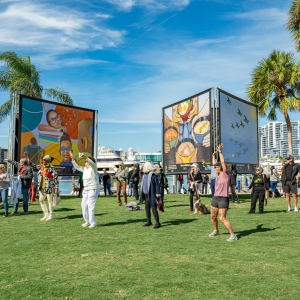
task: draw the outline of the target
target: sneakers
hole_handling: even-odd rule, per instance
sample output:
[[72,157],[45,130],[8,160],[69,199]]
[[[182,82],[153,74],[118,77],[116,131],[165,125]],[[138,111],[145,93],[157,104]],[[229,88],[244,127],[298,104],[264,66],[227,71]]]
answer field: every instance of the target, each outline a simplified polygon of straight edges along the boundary
[[294,212],[299,212],[298,207],[295,207],[294,210]]
[[40,219],[40,221],[45,221],[49,216],[49,214],[45,214],[43,218]]
[[97,224],[92,224],[87,227],[89,228],[93,228],[97,227]]
[[9,214],[11,215],[18,215],[18,212],[14,211]]
[[291,211],[291,207],[289,205],[286,211],[286,212],[290,212]]
[[8,217],[8,213],[6,213],[2,216],[4,217]]
[[87,227],[91,225],[87,222],[83,224],[82,223],[82,227]]
[[193,210],[189,209],[188,212],[193,212]]
[[54,219],[54,217],[51,213],[48,217],[47,219],[46,217],[46,221],[49,221]]
[[214,230],[211,234],[207,235],[210,237],[214,237],[220,234],[219,231],[220,230]]
[[234,234],[230,236],[231,237],[227,239],[227,242],[232,242],[238,240],[238,236],[237,238],[236,234]]

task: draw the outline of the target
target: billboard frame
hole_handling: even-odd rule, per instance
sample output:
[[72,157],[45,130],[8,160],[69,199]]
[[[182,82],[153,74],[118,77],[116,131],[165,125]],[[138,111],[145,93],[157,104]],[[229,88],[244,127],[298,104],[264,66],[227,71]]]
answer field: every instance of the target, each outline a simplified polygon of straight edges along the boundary
[[[14,160],[18,161],[21,157],[21,145],[22,123],[22,109],[23,99],[27,99],[35,101],[40,101],[40,102],[58,106],[90,112],[93,114],[93,133],[94,131],[92,142],[92,156],[95,157],[97,156],[97,151],[98,129],[98,111],[93,109],[87,108],[71,105],[61,103],[39,98],[29,96],[22,94],[18,94],[19,100],[19,104],[17,105],[19,110],[19,116],[18,137],[18,148],[16,152],[17,157],[14,157]],[[65,174],[59,174],[59,176],[76,176],[77,174],[78,173],[72,174],[67,173]],[[57,167],[59,166],[55,166],[53,167]]]
[[[166,166],[165,161],[164,140],[165,125],[164,118],[164,111],[169,108],[177,105],[183,102],[193,98],[198,97],[206,93],[209,93],[209,108],[210,114],[211,114],[213,106],[212,105],[212,101],[214,102],[215,101],[214,96],[214,87],[212,87],[205,90],[183,99],[173,103],[167,106],[162,107],[162,158],[162,164],[164,171]],[[176,171],[174,172],[169,172],[165,174],[167,175],[171,175],[186,174],[189,172]],[[210,144],[209,159],[211,163],[212,157],[212,141],[211,139]],[[210,125],[210,133],[212,129],[212,120],[213,116],[211,116]],[[203,173],[208,173],[208,172],[204,170],[199,172]],[[213,136],[211,133],[211,137]]]
[[[219,124],[218,128],[219,134],[219,141],[222,142],[222,124],[220,100],[220,93],[222,93],[226,95],[247,105],[254,107],[256,110],[256,117],[257,115],[256,124],[257,129],[256,136],[256,141],[258,148],[259,146],[259,122],[258,105],[255,104],[245,100],[228,92],[227,92],[222,89],[217,87],[216,89],[217,91],[217,101],[219,116]],[[253,165],[259,165],[259,151],[257,151],[257,164],[250,164]],[[251,172],[247,171],[248,172],[239,172],[239,174],[252,174],[255,172]],[[240,163],[234,162],[231,163],[235,164],[239,164]],[[228,165],[231,162],[227,162]]]

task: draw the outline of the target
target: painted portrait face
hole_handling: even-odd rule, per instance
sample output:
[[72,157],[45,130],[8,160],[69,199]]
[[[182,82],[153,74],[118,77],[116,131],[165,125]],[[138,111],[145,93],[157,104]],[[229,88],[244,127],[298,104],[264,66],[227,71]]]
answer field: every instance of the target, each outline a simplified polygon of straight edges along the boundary
[[68,162],[71,161],[71,157],[70,156],[69,151],[72,151],[72,145],[70,141],[65,140],[61,142],[60,147],[60,151],[61,157],[62,157],[64,162]]
[[91,154],[92,154],[92,139],[93,125],[93,121],[91,118],[87,118],[78,123],[78,148],[79,152],[87,152]]
[[57,129],[61,128],[62,124],[61,123],[61,119],[59,115],[56,111],[51,111],[48,115],[48,120],[47,120],[50,126]]

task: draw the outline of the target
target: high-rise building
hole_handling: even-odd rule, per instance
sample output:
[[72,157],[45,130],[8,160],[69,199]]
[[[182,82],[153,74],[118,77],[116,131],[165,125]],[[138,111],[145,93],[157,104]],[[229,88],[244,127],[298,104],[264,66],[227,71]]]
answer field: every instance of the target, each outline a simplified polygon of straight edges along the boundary
[[4,160],[5,159],[9,158],[8,157],[8,149],[5,149],[0,147],[0,162],[2,163]]
[[[274,158],[278,156],[285,157],[289,155],[288,138],[287,128],[286,123],[280,122],[270,122],[267,124],[259,127],[259,151],[260,157],[270,156]],[[300,155],[300,121],[291,121],[292,131],[292,142],[293,154],[297,159]]]

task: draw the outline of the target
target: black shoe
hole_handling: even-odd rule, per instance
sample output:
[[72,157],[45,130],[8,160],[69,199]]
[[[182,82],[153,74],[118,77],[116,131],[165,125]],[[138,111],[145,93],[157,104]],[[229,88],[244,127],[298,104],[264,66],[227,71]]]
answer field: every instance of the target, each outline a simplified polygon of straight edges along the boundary
[[259,214],[263,214],[263,211],[260,211]]
[[161,226],[161,224],[160,223],[156,223],[153,228],[154,229],[160,228]]
[[8,212],[6,215],[6,213],[2,216],[4,217],[8,217]]
[[253,212],[249,211],[248,214],[255,214],[255,212]]
[[150,222],[148,222],[144,224],[143,227],[147,227],[152,225],[152,223]]

